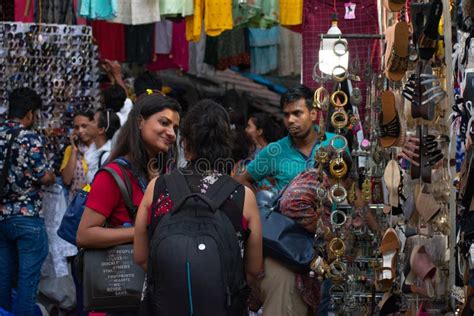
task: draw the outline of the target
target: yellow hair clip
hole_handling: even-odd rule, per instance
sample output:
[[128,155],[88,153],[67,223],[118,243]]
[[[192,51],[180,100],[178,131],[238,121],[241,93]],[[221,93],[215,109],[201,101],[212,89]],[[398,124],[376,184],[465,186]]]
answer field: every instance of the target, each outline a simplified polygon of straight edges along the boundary
[[153,94],[153,90],[151,89],[146,89],[146,93],[149,95]]

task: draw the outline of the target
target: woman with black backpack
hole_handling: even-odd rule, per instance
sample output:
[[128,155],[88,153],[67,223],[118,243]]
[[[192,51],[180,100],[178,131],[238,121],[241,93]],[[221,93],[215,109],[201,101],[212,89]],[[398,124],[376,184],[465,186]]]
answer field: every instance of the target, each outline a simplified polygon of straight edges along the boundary
[[135,260],[147,271],[147,286],[144,303],[144,314],[157,315],[245,315],[248,292],[247,281],[257,277],[262,268],[262,237],[259,213],[253,192],[238,183],[228,176],[233,167],[232,156],[231,130],[228,114],[222,106],[210,100],[202,100],[190,109],[181,127],[181,135],[188,166],[151,181],[139,208],[136,221],[134,243]]

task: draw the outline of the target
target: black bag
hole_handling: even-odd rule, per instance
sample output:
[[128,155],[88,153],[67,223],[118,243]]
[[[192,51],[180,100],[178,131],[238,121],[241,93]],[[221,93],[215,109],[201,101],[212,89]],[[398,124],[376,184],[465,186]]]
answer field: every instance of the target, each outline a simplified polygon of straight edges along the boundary
[[[83,267],[78,279],[82,280],[83,292],[83,300],[84,310],[89,311],[114,312],[125,311],[137,311],[140,305],[140,301],[143,289],[144,279],[144,273],[143,269],[134,263],[133,252],[133,245],[127,244],[113,247],[106,249],[82,249],[80,255],[76,258],[78,267]],[[125,180],[125,184],[115,170],[108,167],[102,168],[107,170],[113,177],[119,187],[131,219],[135,219],[137,207],[132,204],[132,188],[131,183],[125,168],[119,163],[120,168]]]
[[6,182],[11,163],[11,156],[12,146],[14,141],[21,131],[21,128],[15,130],[11,133],[9,138],[8,141],[6,149],[5,159],[3,163],[3,168],[0,180],[0,198],[2,198],[7,195]]
[[281,194],[276,195],[271,199],[266,198],[259,199],[258,203],[262,228],[264,254],[277,260],[284,264],[293,271],[299,273],[305,273],[309,271],[311,262],[315,255],[315,236],[310,233],[292,219],[279,212],[279,201],[284,191],[283,189]]
[[227,176],[223,176],[211,186],[205,195],[191,192],[186,179],[176,168],[170,175],[165,175],[164,181],[172,200],[175,204],[172,210],[160,218],[150,241],[150,255],[148,263],[146,304],[148,315],[225,315],[240,316],[246,314],[246,302],[249,292],[246,280],[241,252],[235,229],[227,215],[219,209],[240,184]]

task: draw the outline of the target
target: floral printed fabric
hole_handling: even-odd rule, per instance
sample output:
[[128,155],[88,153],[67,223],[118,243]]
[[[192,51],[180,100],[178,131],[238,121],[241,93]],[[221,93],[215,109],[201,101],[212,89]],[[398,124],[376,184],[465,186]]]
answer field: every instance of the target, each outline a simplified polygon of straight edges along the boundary
[[0,202],[0,220],[4,220],[13,216],[40,216],[42,206],[41,185],[39,181],[51,167],[47,159],[44,143],[40,135],[34,131],[25,129],[18,123],[13,121],[8,120],[0,124],[0,171],[4,168],[7,143],[7,136],[11,134],[17,129],[22,129],[16,138],[12,145],[11,162],[6,183],[7,194]]

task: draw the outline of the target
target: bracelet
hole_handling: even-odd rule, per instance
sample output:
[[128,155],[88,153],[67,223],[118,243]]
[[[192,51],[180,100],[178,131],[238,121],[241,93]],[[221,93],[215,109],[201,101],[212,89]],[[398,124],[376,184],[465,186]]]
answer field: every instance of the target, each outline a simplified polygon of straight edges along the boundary
[[[347,72],[346,67],[345,69],[342,65],[338,65],[334,67],[332,71],[332,79],[337,82],[342,82],[346,80],[347,78]],[[342,75],[336,75],[336,71],[339,69],[341,69],[343,70]]]
[[[347,216],[344,211],[338,210],[336,210],[332,212],[330,217],[330,221],[333,227],[338,228],[343,227],[347,220]],[[337,221],[338,217],[339,218],[340,215],[342,217],[342,221],[338,222]]]
[[329,155],[327,151],[319,149],[316,154],[315,159],[319,164],[325,164],[327,163],[329,159]]
[[329,278],[334,281],[337,282],[337,281],[341,281],[343,277],[346,273],[347,269],[345,265],[342,261],[336,260],[331,263],[329,267],[328,274]]
[[[344,91],[340,90],[339,90],[332,92],[330,100],[333,107],[338,108],[342,108],[346,106],[348,102],[348,98],[347,94]],[[342,100],[341,104],[337,104],[336,97],[339,97],[337,96],[341,96],[343,101]]]
[[329,244],[329,250],[338,258],[343,256],[345,252],[345,244],[343,240],[340,238],[336,237],[332,239]]
[[347,197],[347,192],[345,188],[341,185],[339,184],[334,184],[330,189],[330,196],[333,201],[337,203],[342,203]]
[[[340,153],[344,152],[347,148],[348,147],[348,143],[347,138],[339,134],[337,134],[331,139],[330,144],[330,146],[333,148],[336,153]],[[342,141],[343,142],[343,146],[339,148],[338,149],[335,145],[335,143],[338,139]]]
[[331,174],[334,178],[338,179],[343,177],[347,174],[348,168],[347,164],[344,160],[344,159],[340,157],[332,160],[331,160],[329,168]]
[[[345,41],[340,39],[336,41],[335,41],[333,45],[333,51],[336,56],[341,57],[345,55],[348,51],[348,45],[347,41]],[[336,47],[338,45],[342,45],[344,50],[343,53],[339,53],[337,48],[336,50]]]
[[[329,103],[329,92],[325,88],[321,86],[315,91],[313,99],[313,107],[317,108],[321,110],[327,110]],[[322,101],[321,98],[321,93],[322,95]]]
[[348,117],[347,113],[343,110],[338,110],[333,113],[331,117],[331,123],[335,129],[341,129],[347,126],[348,121]]
[[319,201],[322,202],[326,200],[327,196],[327,191],[324,189],[320,187],[316,189],[316,195]]
[[335,284],[330,287],[329,294],[330,297],[333,297],[334,292],[343,292],[344,294],[345,290],[344,287],[341,285]]

